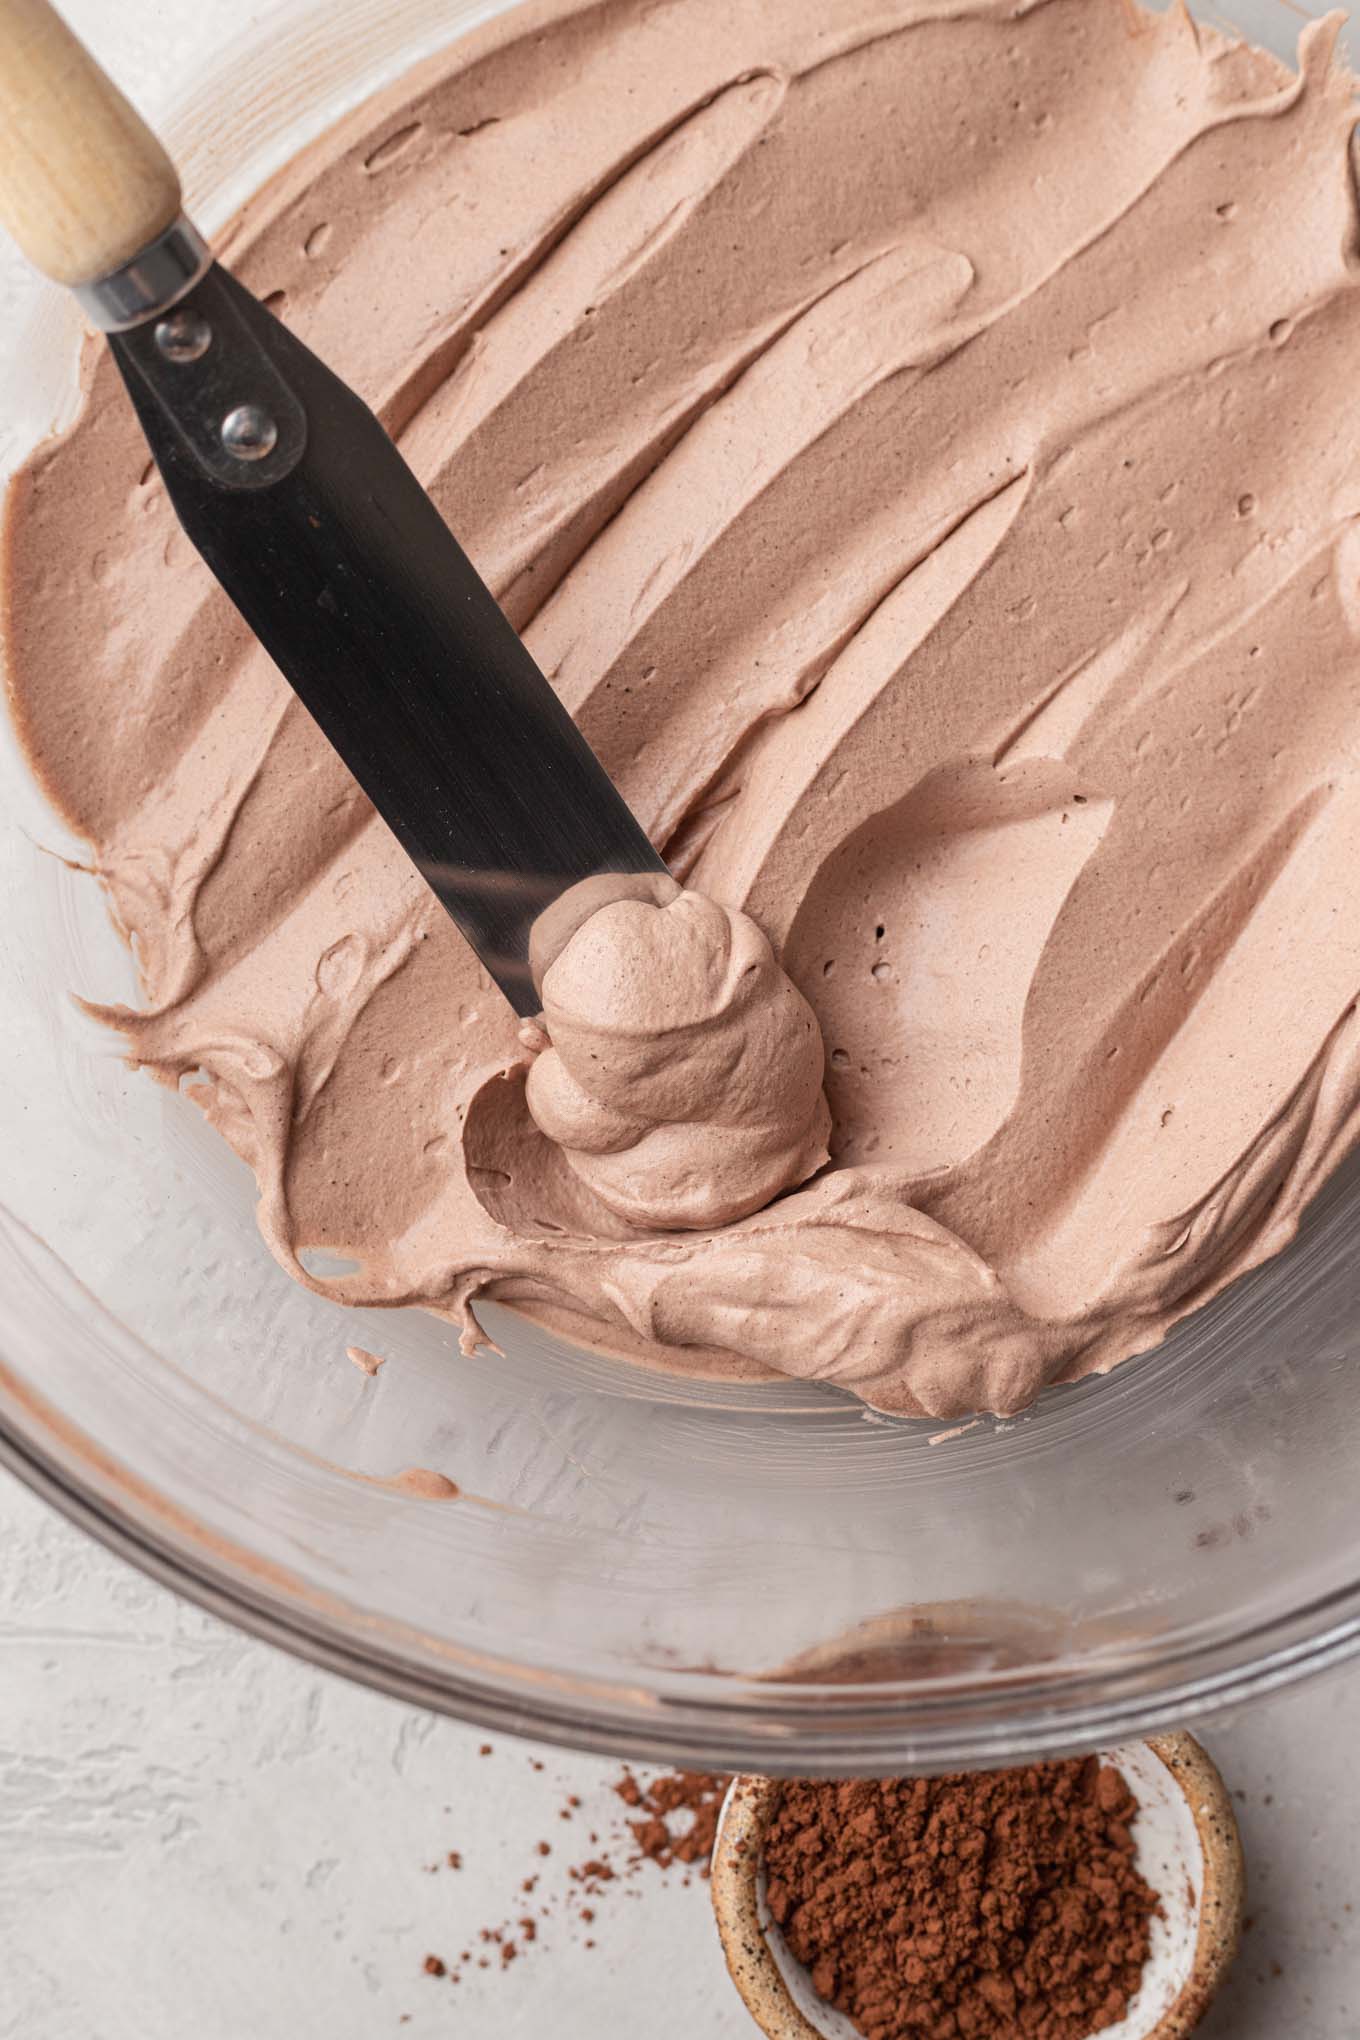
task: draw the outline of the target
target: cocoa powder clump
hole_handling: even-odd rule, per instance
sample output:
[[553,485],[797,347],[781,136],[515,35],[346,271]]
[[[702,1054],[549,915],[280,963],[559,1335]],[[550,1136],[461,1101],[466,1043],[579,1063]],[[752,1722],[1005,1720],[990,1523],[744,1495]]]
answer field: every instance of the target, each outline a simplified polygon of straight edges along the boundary
[[1024,1771],[915,1780],[789,1783],[764,1844],[769,1909],[819,1995],[848,2016],[868,2040],[1081,2040],[1124,2017],[1141,1978],[1158,1898],[1137,1870],[1130,1827],[1138,1805],[1119,1772],[1092,1759],[1032,1766]]
[[618,1797],[641,1817],[627,1821],[642,1860],[652,1861],[665,1870],[675,1863],[698,1866],[700,1876],[707,1877],[721,1806],[731,1779],[723,1775],[684,1771],[659,1776],[645,1786],[627,1769],[613,1787]]

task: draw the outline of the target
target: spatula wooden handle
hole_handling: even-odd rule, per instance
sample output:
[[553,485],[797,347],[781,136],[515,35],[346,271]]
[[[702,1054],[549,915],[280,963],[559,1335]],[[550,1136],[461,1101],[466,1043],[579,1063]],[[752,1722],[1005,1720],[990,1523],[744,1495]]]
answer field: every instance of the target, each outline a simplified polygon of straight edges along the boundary
[[146,124],[46,0],[0,0],[0,220],[35,267],[60,284],[75,286],[112,273],[135,256],[176,220],[181,208],[180,182],[171,160]]

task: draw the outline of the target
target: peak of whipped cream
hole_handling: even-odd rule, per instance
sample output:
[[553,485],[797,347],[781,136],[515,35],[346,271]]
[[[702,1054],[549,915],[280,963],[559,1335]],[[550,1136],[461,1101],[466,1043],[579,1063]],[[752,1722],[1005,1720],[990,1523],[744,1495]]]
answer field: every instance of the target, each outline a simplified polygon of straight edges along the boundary
[[533,1120],[600,1200],[632,1225],[651,1228],[712,1229],[746,1216],[813,1174],[827,1159],[831,1117],[822,1089],[824,1049],[814,1013],[778,964],[767,939],[750,918],[687,890],[663,905],[627,898],[596,911],[574,934],[543,976],[543,1023],[548,1041],[528,1072],[524,1097]]

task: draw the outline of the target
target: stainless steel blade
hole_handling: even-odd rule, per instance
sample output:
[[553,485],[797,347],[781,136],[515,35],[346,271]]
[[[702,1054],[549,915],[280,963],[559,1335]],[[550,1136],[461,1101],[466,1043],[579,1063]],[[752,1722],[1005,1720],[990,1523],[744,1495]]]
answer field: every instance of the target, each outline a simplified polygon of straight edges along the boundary
[[109,338],[180,521],[195,546],[518,1012],[532,1016],[541,1004],[534,974],[587,904],[632,891],[663,899],[676,889],[661,859],[390,438],[363,402],[222,268],[216,264],[169,315]]

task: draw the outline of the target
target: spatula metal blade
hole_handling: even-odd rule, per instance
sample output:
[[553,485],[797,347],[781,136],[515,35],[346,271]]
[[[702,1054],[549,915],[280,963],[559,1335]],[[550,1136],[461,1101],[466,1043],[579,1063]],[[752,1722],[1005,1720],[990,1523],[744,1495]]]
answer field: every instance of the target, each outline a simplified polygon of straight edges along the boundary
[[660,857],[396,447],[368,407],[228,273],[216,264],[168,318],[109,338],[178,517],[197,549],[520,1015],[533,1015],[542,1004],[529,963],[533,924],[571,888],[606,873],[666,879]]

